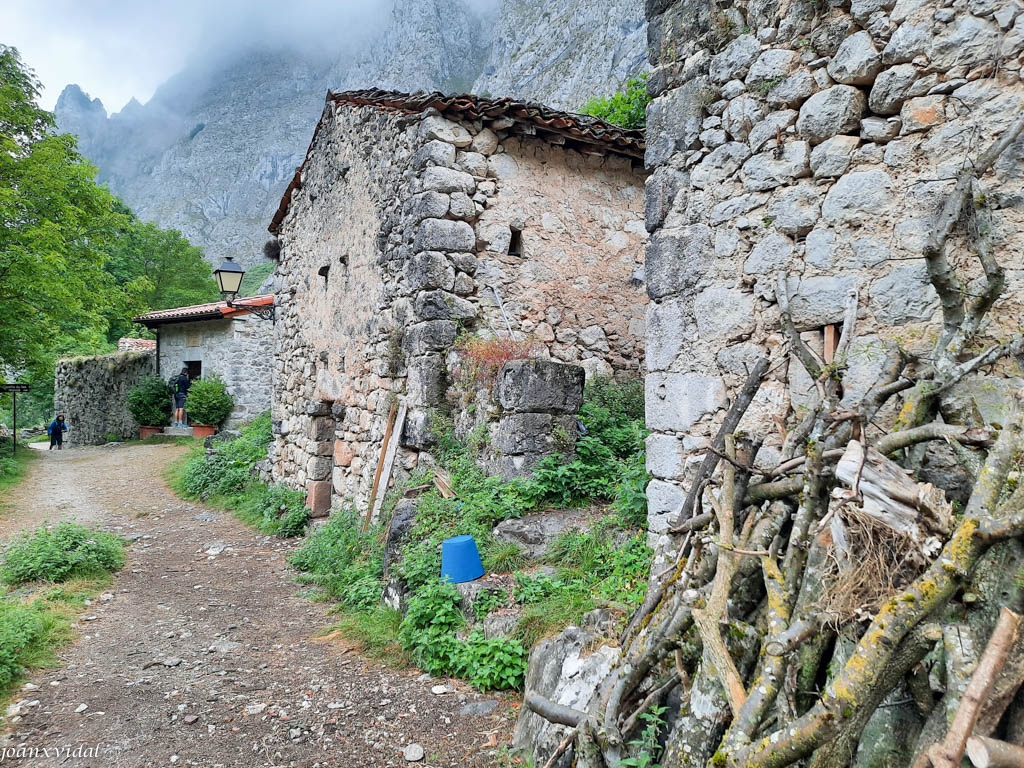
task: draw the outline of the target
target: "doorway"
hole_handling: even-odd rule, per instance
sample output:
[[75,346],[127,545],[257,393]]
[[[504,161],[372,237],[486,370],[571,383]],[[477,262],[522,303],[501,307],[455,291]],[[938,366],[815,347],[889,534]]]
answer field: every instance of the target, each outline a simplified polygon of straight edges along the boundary
[[184,366],[187,370],[187,374],[191,382],[202,377],[202,361],[185,361]]

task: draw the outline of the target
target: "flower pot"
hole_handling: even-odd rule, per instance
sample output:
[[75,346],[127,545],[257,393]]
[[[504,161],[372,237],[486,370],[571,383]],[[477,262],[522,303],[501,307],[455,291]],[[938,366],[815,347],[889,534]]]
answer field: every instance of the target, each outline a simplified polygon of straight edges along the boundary
[[194,438],[205,438],[213,435],[216,431],[216,426],[211,425],[193,424],[192,426]]
[[140,439],[146,439],[154,435],[162,433],[163,429],[162,427],[154,426],[140,426],[139,431]]

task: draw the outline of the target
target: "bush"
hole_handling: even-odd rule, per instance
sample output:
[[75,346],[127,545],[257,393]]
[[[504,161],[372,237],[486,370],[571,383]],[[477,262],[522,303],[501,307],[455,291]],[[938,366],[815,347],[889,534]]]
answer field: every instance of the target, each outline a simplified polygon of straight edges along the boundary
[[249,483],[253,466],[266,458],[272,436],[269,412],[260,416],[243,426],[239,437],[233,440],[215,441],[212,455],[207,455],[205,450],[199,449],[190,457],[182,469],[180,478],[175,482],[176,489],[191,498],[200,498],[202,494],[227,496],[241,493]]
[[0,567],[0,580],[11,586],[34,581],[62,582],[74,577],[89,577],[117,571],[124,565],[124,544],[118,536],[85,527],[77,523],[63,522],[52,528],[40,528],[33,534],[25,534],[9,546]]
[[33,645],[44,632],[44,622],[40,612],[13,602],[4,598],[0,602],[0,689],[5,688],[22,673],[22,652]]
[[346,607],[361,610],[371,610],[379,604],[383,589],[383,531],[377,527],[365,532],[361,531],[361,521],[352,509],[343,509],[334,513],[325,525],[318,529],[290,559],[290,565],[303,572],[299,578],[301,582],[318,586]]
[[627,129],[643,129],[646,125],[646,108],[651,99],[646,88],[647,73],[627,80],[624,91],[616,93],[609,97],[599,97],[590,99],[581,110],[582,114],[590,115]]
[[191,386],[188,393],[187,406],[188,412],[193,422],[199,424],[218,426],[229,416],[234,406],[233,399],[227,391],[226,386],[222,380],[215,376],[196,380]]
[[129,411],[134,419],[139,425],[148,426],[162,426],[168,423],[173,409],[170,388],[164,380],[157,376],[147,376],[128,391],[126,403]]

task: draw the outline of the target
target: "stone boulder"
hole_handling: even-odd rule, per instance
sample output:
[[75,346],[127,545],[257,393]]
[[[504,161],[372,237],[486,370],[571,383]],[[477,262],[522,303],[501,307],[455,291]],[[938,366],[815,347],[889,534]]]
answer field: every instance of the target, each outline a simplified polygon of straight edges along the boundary
[[797,122],[797,131],[813,144],[818,144],[836,135],[851,132],[859,128],[861,119],[866,107],[866,97],[860,89],[850,85],[835,85],[812,96],[802,105]]
[[585,373],[581,367],[542,359],[512,360],[504,364],[499,372],[495,390],[496,398],[504,410],[518,413],[572,414],[578,412],[582,402]]
[[397,504],[388,530],[383,557],[384,602],[393,609],[400,610],[408,590],[404,581],[394,572],[401,559],[401,551],[415,525],[418,508],[418,500],[414,498],[410,499],[402,498]]
[[533,513],[519,518],[509,519],[501,522],[492,531],[493,537],[500,542],[514,543],[519,546],[525,556],[533,560],[542,558],[551,542],[566,530],[583,530],[589,527],[589,520],[578,511],[567,510],[553,512]]

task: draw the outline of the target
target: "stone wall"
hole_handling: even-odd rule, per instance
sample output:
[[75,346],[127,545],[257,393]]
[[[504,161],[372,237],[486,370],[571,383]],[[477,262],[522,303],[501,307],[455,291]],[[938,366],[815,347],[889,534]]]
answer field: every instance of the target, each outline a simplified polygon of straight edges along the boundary
[[448,391],[459,363],[451,350],[462,329],[506,336],[506,315],[518,340],[535,339],[538,354],[587,363],[593,370],[635,372],[642,366],[643,343],[639,322],[646,300],[642,290],[641,172],[618,155],[582,152],[516,133],[513,120],[455,123],[433,111],[405,116],[379,107],[329,103],[315,134],[298,187],[279,231],[277,364],[273,409],[276,438],[271,454],[274,478],[306,489],[317,513],[344,499],[363,504],[368,498],[391,405],[400,398],[410,408],[400,438],[399,471],[412,469],[432,442],[430,411],[451,405]]
[[112,436],[116,439],[129,439],[138,436],[138,425],[127,410],[126,401],[128,390],[142,378],[156,373],[156,356],[148,352],[123,352],[104,356],[74,358],[58,360],[55,367],[54,398],[55,414],[64,413],[69,428],[65,441],[70,445],[104,444]]
[[273,323],[247,314],[238,318],[162,325],[159,329],[159,368],[161,377],[168,379],[179,372],[188,360],[202,363],[202,377],[219,376],[225,383],[234,401],[234,408],[226,424],[230,428],[269,410],[271,401],[271,380],[273,368]]
[[[662,532],[681,501],[687,478],[755,357],[780,348],[777,275],[785,274],[795,322],[807,341],[820,348],[828,326],[841,321],[847,291],[859,291],[856,335],[845,380],[845,402],[857,399],[877,377],[886,341],[926,355],[939,331],[939,306],[921,255],[930,219],[953,186],[953,174],[1007,128],[1024,103],[1020,74],[1024,35],[1024,14],[1017,0],[841,0],[707,4],[690,0],[648,0],[653,88],[658,95],[649,109],[646,223],[652,237],[647,252],[647,369],[648,468],[655,477],[648,489],[651,529]],[[1018,256],[1024,221],[1021,160],[1024,140],[1016,141],[984,178],[977,203],[988,210],[996,255],[1007,269],[1007,286],[980,343],[990,343],[1016,327],[1024,306],[1024,275]],[[765,454],[778,449],[780,434],[776,421],[807,406],[810,383],[798,363],[774,369],[740,428],[766,436]],[[955,267],[973,278],[981,273],[962,236],[950,242]]]

